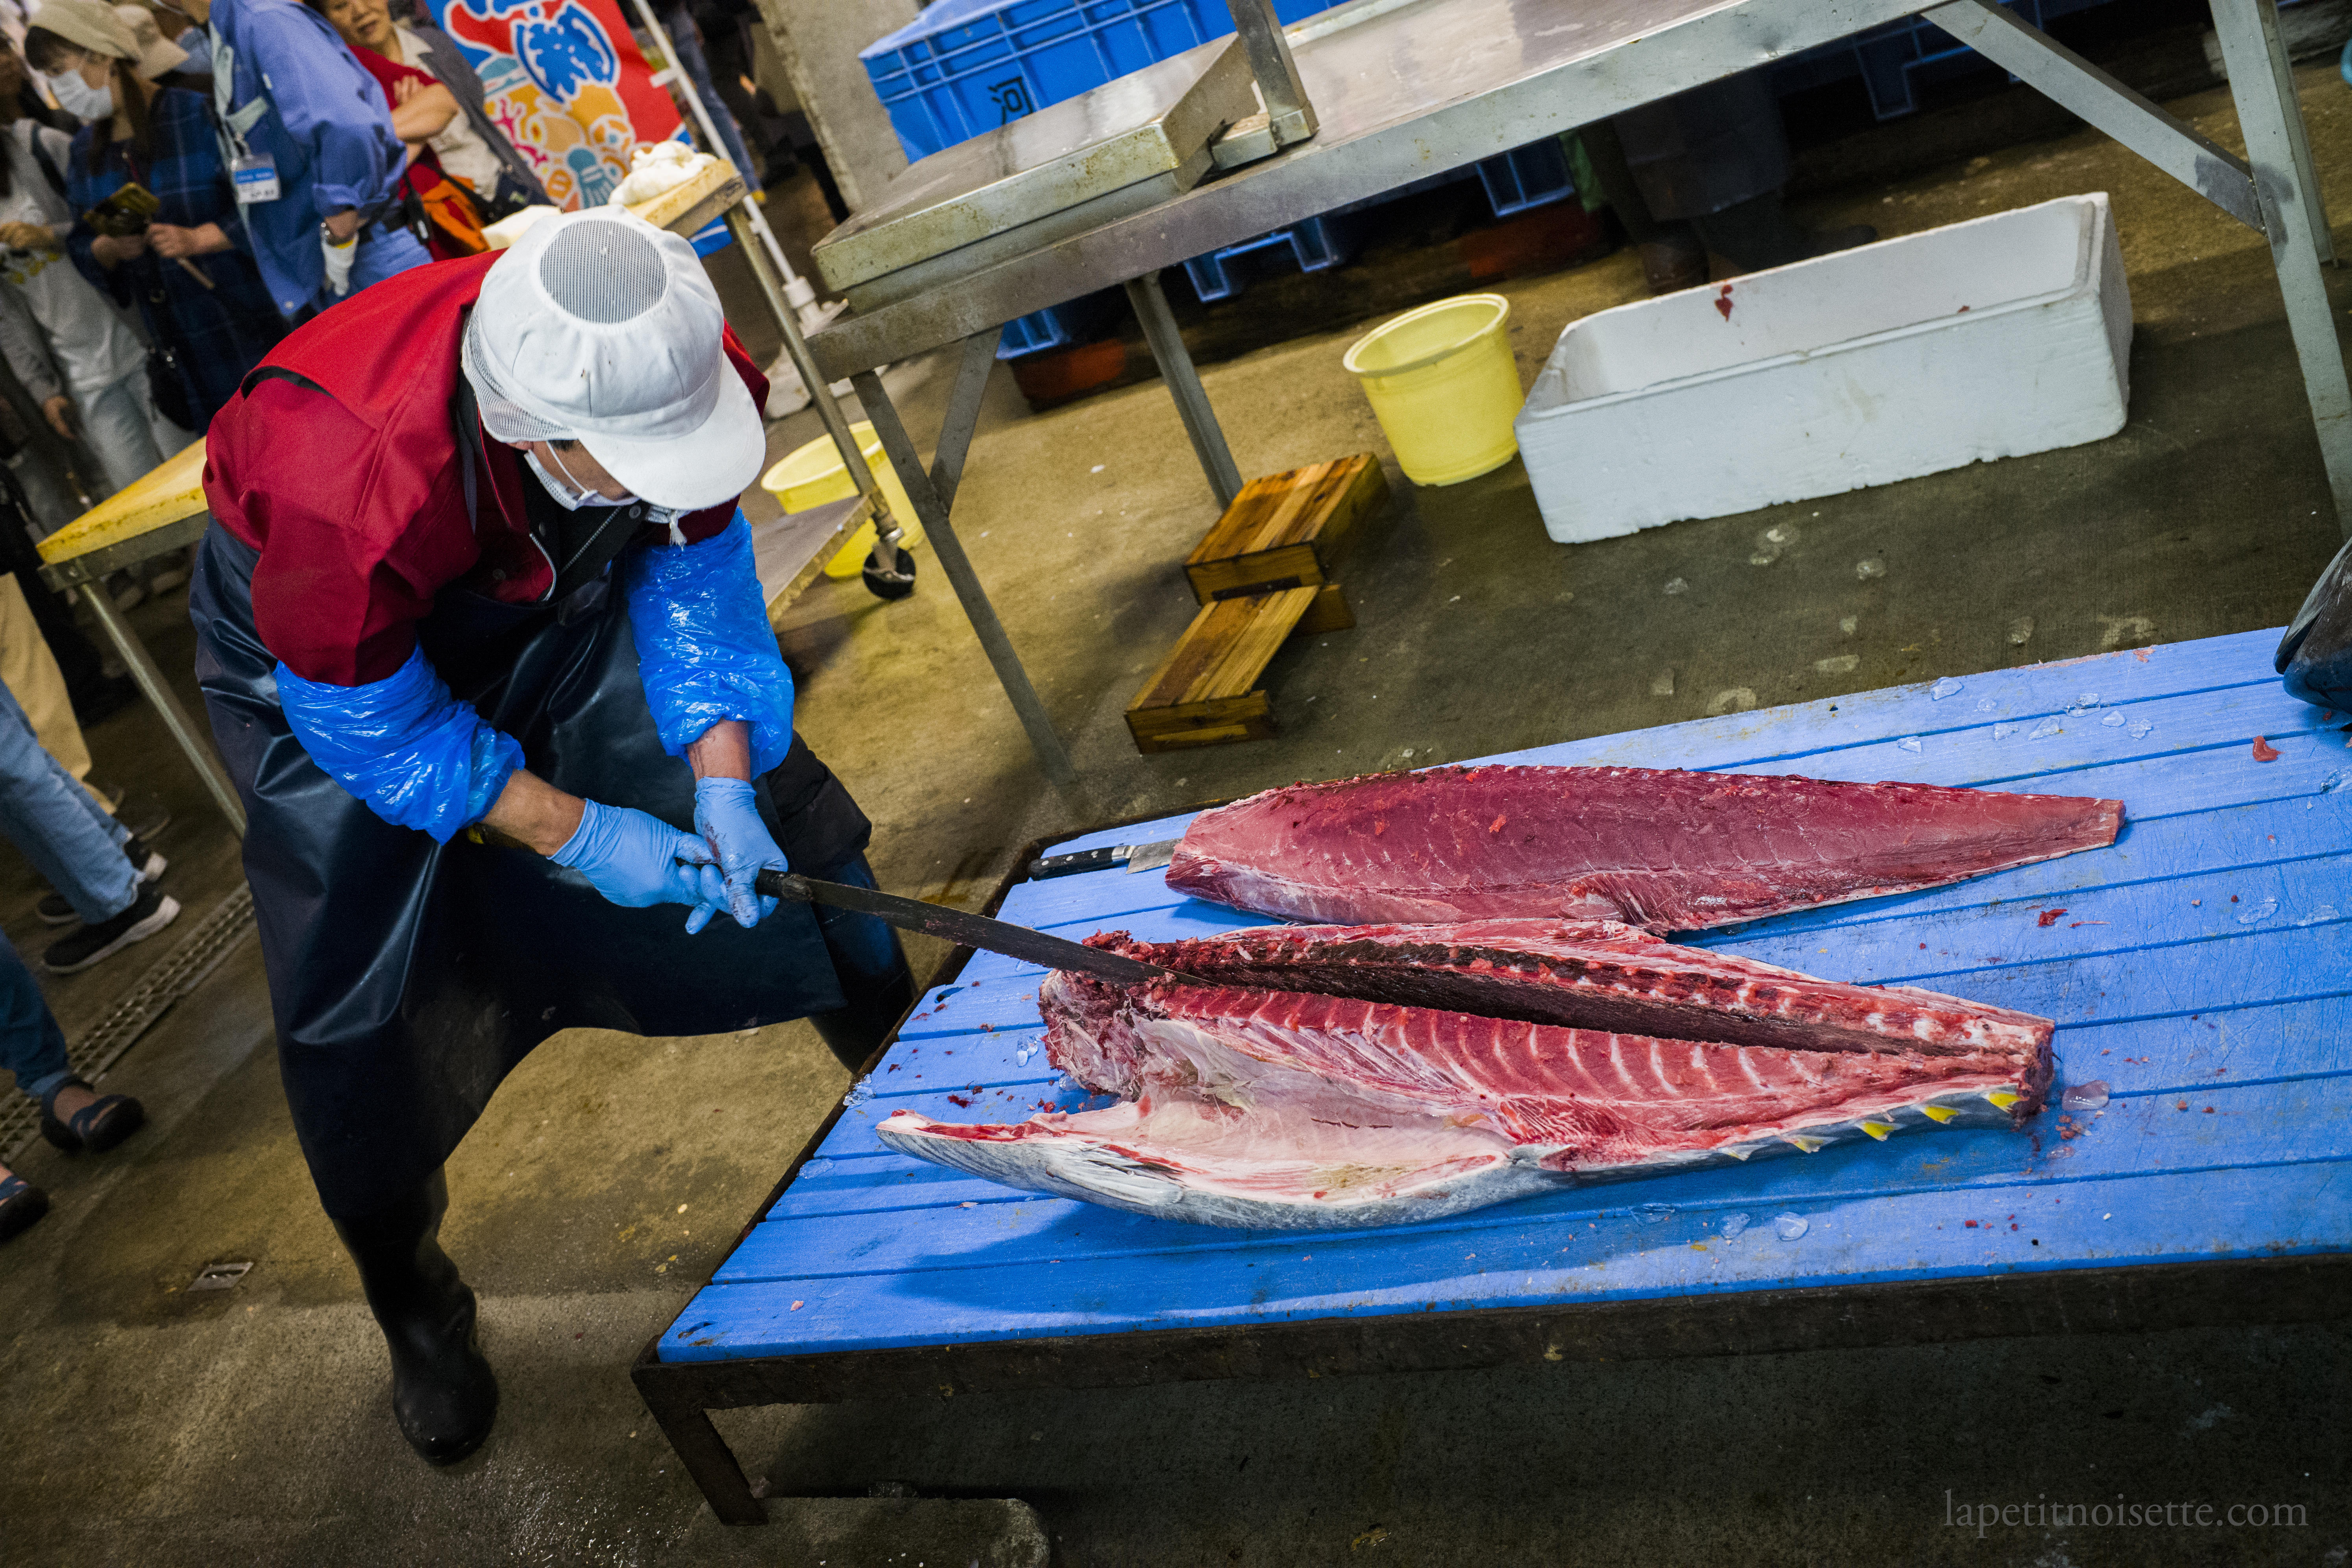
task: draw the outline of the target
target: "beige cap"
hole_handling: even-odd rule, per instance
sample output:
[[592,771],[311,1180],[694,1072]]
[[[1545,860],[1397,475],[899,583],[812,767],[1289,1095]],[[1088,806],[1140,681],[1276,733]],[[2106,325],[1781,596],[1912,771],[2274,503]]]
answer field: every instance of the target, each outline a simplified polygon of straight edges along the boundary
[[139,52],[133,68],[142,79],[152,80],[179,68],[191,58],[186,50],[163,37],[152,13],[140,5],[122,5],[112,8],[131,32]]
[[45,0],[28,17],[29,26],[48,32],[91,53],[118,59],[137,60],[141,51],[132,31],[114,7],[99,0]]

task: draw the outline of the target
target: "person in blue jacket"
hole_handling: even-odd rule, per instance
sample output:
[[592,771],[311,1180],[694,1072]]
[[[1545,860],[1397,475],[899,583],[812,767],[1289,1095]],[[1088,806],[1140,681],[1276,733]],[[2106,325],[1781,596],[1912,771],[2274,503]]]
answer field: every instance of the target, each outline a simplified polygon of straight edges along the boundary
[[209,47],[217,130],[255,256],[277,309],[293,322],[377,281],[429,261],[425,248],[400,222],[398,193],[405,155],[379,86],[359,64],[323,17],[299,0],[160,0],[193,21]]
[[190,592],[201,683],[221,753],[249,816],[242,850],[271,991],[282,1080],[306,1161],[390,1347],[395,1419],[425,1459],[451,1463],[482,1442],[496,1413],[497,1384],[475,1342],[476,1300],[436,1238],[448,1197],[441,1167],[506,1073],[542,1039],[571,1026],[698,1037],[805,1016],[846,1066],[867,1060],[913,999],[898,939],[877,921],[760,896],[759,871],[796,866],[823,879],[872,885],[865,815],[793,729],[793,685],[768,622],[739,496],[762,468],[764,380],[724,324],[716,292],[688,243],[615,208],[547,217],[509,249],[404,273],[289,334],[213,421],[205,485],[212,517]]

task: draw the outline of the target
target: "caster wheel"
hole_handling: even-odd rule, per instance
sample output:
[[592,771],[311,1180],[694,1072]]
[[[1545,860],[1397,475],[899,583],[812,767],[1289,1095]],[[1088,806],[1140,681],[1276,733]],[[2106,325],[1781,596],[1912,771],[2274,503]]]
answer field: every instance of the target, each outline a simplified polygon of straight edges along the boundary
[[861,574],[868,590],[877,597],[887,601],[902,600],[911,595],[916,586],[916,560],[911,552],[902,548],[898,552],[901,571],[889,573],[881,567],[875,553],[870,552]]

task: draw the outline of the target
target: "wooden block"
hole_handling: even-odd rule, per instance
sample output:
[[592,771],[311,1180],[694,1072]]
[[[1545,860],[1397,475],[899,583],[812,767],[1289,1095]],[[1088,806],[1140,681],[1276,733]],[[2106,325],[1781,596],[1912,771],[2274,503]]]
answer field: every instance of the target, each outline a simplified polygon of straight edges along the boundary
[[1368,453],[1261,478],[1249,482],[1185,563],[1198,599],[1205,605],[1220,592],[1294,579],[1304,586],[1321,585],[1356,521],[1386,502],[1388,487],[1378,459]]
[[1322,586],[1307,612],[1295,627],[1293,635],[1301,636],[1350,629],[1357,624],[1340,584],[1329,584]]
[[1255,687],[1268,662],[1323,595],[1320,587],[1305,586],[1215,601],[1203,606],[1125,715],[1139,749],[1144,752],[1266,737],[1275,732],[1268,697]]

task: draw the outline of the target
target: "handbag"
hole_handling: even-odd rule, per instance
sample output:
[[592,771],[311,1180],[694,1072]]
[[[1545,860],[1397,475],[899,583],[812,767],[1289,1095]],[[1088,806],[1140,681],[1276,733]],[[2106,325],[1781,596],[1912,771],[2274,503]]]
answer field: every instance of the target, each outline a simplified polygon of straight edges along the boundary
[[169,344],[159,341],[150,347],[146,363],[150,394],[158,413],[183,429],[203,435],[180,358]]

